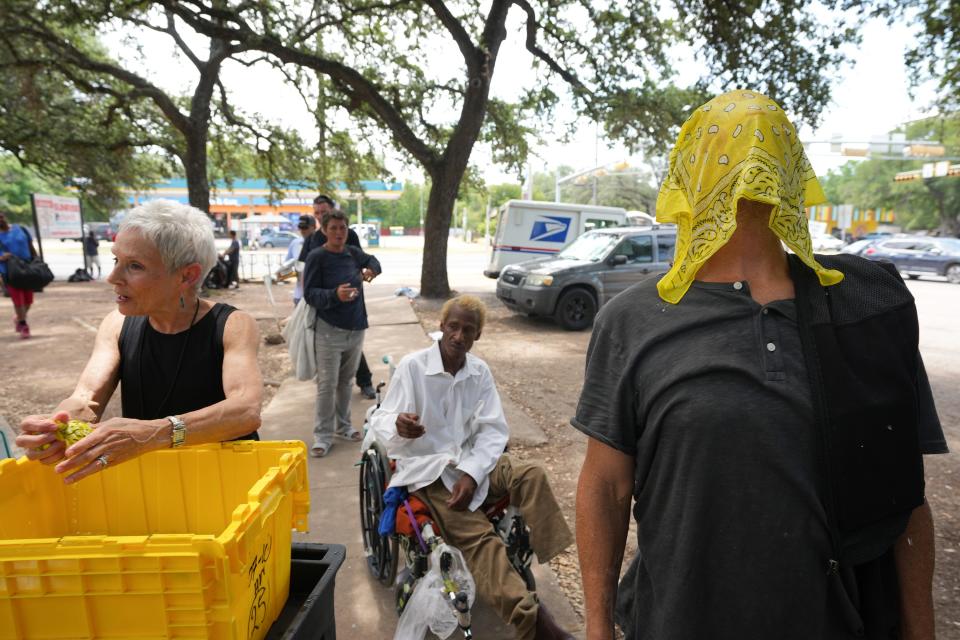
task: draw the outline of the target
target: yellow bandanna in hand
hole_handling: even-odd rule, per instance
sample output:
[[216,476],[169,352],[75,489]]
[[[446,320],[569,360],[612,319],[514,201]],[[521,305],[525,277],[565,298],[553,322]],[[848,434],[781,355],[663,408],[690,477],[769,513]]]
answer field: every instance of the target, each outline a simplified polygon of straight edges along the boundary
[[658,284],[659,295],[667,302],[677,304],[689,288],[701,266],[727,242],[736,229],[737,202],[743,198],[773,205],[769,221],[770,228],[802,261],[816,272],[822,285],[831,285],[842,281],[843,273],[825,268],[815,260],[804,207],[821,203],[826,199],[795,130],[782,110],[773,100],[759,93],[747,90],[736,90],[716,97],[696,110],[684,124],[670,156],[669,172],[660,189],[656,207],[657,222],[677,224],[678,229],[674,265]]

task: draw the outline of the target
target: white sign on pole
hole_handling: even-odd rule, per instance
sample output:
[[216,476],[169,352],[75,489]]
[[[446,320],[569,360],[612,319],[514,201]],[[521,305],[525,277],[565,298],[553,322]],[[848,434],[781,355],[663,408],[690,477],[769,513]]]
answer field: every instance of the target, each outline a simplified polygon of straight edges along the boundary
[[853,205],[846,204],[838,206],[838,226],[842,229],[847,229],[852,225],[853,211]]
[[808,221],[808,225],[811,236],[815,236],[814,237],[826,235],[827,231],[826,226],[827,223],[823,221]]
[[34,203],[39,227],[38,232],[41,238],[81,238],[83,234],[81,222],[80,202],[77,198],[38,194],[33,194]]

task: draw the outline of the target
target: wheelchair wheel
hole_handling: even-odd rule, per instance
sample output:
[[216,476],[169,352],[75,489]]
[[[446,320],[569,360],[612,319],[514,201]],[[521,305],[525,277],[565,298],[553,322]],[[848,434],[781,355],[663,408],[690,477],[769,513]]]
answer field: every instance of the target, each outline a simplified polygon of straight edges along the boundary
[[388,471],[386,460],[381,448],[374,446],[365,452],[360,465],[360,515],[363,540],[367,559],[368,569],[377,580],[386,585],[392,584],[396,574],[398,557],[396,536],[381,536],[378,531],[380,515],[384,509],[383,496],[388,480]]
[[525,584],[527,590],[533,593],[537,592],[536,591],[536,582],[534,577],[530,566],[526,566],[519,570],[518,570]]
[[536,592],[536,583],[532,571],[531,557],[533,552],[530,544],[528,527],[522,517],[518,513],[512,516],[509,532],[504,541],[507,547],[508,558],[516,571],[520,574],[528,591]]

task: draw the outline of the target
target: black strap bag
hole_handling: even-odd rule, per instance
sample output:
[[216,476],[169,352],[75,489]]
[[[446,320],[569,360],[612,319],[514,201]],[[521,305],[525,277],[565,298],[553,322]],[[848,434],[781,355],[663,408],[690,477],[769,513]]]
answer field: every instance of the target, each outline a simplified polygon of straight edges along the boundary
[[54,275],[47,264],[37,256],[28,262],[12,254],[7,261],[7,280],[10,286],[19,289],[38,292],[54,280]]
[[[48,265],[38,255],[33,255],[29,261],[23,259],[12,253],[6,262],[7,268],[7,281],[8,285],[18,289],[38,292],[54,280],[54,275]],[[32,236],[24,229],[26,235],[31,248],[31,253],[35,253],[32,246]]]

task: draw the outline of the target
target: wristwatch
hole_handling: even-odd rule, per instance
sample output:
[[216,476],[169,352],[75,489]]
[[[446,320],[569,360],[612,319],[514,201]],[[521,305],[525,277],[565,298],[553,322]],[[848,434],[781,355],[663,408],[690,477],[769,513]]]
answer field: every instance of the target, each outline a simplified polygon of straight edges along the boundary
[[186,425],[184,421],[177,416],[169,416],[165,418],[172,424],[171,441],[171,448],[176,448],[181,446],[184,444],[186,432]]

